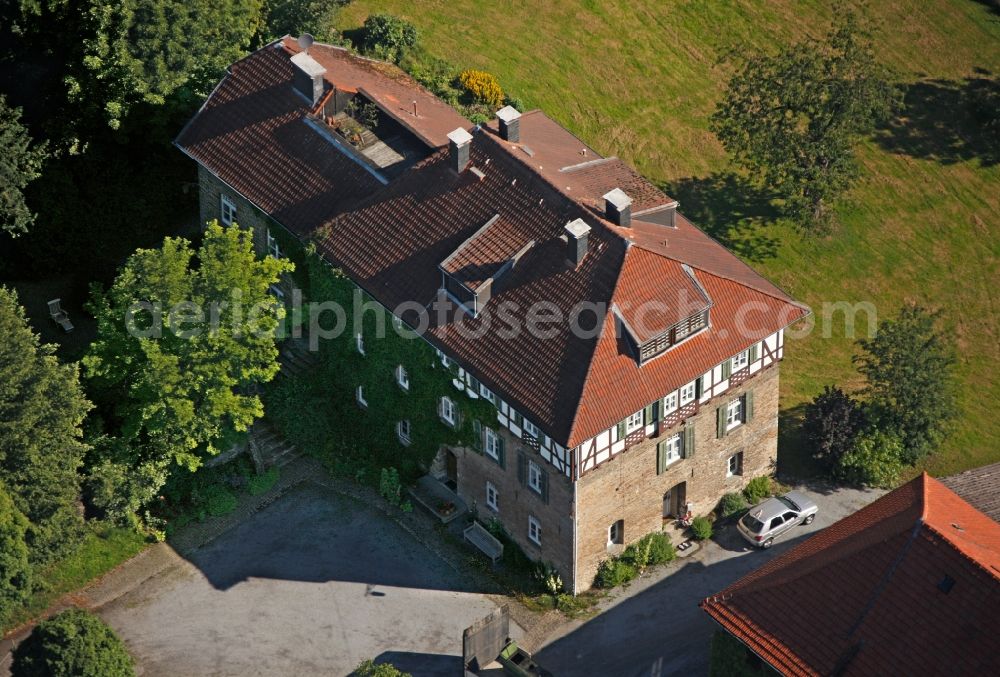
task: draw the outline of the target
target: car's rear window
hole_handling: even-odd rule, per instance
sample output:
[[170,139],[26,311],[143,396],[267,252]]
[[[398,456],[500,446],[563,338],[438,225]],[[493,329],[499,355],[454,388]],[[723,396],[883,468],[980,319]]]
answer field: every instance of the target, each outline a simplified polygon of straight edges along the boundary
[[747,514],[742,520],[744,525],[753,533],[760,533],[764,526],[761,521],[751,515]]

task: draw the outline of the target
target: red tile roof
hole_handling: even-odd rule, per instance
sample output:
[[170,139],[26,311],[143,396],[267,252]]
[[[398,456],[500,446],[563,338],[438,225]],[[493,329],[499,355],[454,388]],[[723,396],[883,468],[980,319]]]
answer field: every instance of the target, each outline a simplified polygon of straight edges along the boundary
[[1000,525],[979,512],[939,482],[925,474],[798,545],[702,603],[702,607],[727,630],[782,673],[792,675],[823,675],[1000,674]]
[[[470,161],[484,176],[451,170],[446,147],[430,155],[384,185],[306,123],[310,104],[294,90],[291,56],[299,50],[295,41],[286,38],[236,63],[176,142],[180,148],[275,219],[300,235],[312,234],[322,253],[391,310],[406,301],[425,307],[437,298],[441,281],[440,265],[456,253],[447,266],[471,287],[484,280],[526,243],[536,243],[494,287],[489,307],[516,303],[522,326],[528,308],[542,301],[566,317],[585,303],[596,309],[581,314],[579,325],[596,331],[574,333],[566,320],[533,335],[524,330],[512,339],[507,332],[489,329],[490,314],[474,319],[462,314],[433,319],[427,336],[561,445],[573,447],[805,314],[804,309],[680,216],[677,229],[634,220],[631,228],[620,228],[603,219],[603,193],[621,187],[633,199],[633,213],[673,202],[619,159],[605,158],[538,110],[520,116],[521,143],[504,142],[493,128],[474,134]],[[430,146],[444,146],[447,133],[469,123],[393,66],[357,57],[342,49],[316,44],[309,54],[326,69],[325,79],[334,86],[364,94]],[[682,296],[712,304],[712,326],[640,369],[630,348],[616,338],[609,310],[613,304],[638,326],[636,308],[651,300],[665,305],[647,318],[651,335],[682,318]],[[579,217],[591,227],[588,254],[576,269],[566,264],[565,224]],[[759,305],[743,327],[736,327],[735,312],[749,302]],[[473,238],[497,214],[498,220]]]

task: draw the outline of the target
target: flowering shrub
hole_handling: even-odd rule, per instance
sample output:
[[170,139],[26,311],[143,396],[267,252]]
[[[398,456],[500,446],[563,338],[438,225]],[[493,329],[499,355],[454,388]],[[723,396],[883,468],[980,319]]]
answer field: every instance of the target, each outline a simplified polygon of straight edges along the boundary
[[501,107],[504,101],[504,92],[495,76],[487,72],[474,69],[465,69],[459,76],[459,81],[463,88],[476,100],[489,105],[495,109]]

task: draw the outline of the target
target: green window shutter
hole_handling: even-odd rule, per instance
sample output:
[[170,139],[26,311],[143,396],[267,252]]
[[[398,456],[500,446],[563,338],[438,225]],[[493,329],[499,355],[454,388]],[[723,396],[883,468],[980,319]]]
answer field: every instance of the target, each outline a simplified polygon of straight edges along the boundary
[[655,422],[655,408],[654,404],[651,404],[645,408],[643,416],[644,424],[649,424]]
[[523,418],[521,414],[515,411],[512,417],[514,425],[521,427],[523,423]]
[[683,433],[682,452],[684,459],[689,459],[693,457],[695,452],[695,427],[693,424],[689,424],[684,427]]
[[721,406],[717,408],[717,438],[721,438],[725,437],[727,432],[726,415],[726,406]]
[[657,445],[657,475],[661,474],[665,471],[666,463],[666,450],[667,444],[665,440],[659,442]]
[[722,362],[722,379],[728,379],[731,374],[732,363],[732,359]]
[[482,451],[483,447],[483,427],[481,422],[477,419],[473,421],[473,447],[477,450]]
[[503,437],[499,434],[497,435],[498,445],[498,460],[500,467],[506,469],[505,460],[505,441]]
[[541,496],[544,503],[548,504],[549,500],[549,494],[548,490],[549,486],[548,478],[548,474],[546,471],[542,471],[540,476]]
[[623,440],[625,437],[626,424],[625,421],[620,421],[617,426],[617,440]]
[[744,415],[744,423],[749,422],[753,419],[754,407],[753,390],[748,390],[744,395],[744,405],[743,409]]
[[749,349],[748,361],[751,363],[758,359],[759,344],[754,343]]
[[519,451],[517,455],[517,473],[518,481],[522,487],[526,484],[527,472],[527,460],[525,455],[523,452]]

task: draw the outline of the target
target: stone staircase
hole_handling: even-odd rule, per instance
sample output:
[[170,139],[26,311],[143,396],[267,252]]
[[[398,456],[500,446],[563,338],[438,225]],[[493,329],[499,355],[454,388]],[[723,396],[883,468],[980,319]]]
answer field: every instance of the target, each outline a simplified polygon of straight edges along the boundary
[[255,423],[251,432],[249,444],[249,453],[258,472],[262,472],[272,467],[282,468],[290,463],[300,456],[298,449],[282,437],[267,421],[262,419]]
[[318,355],[308,350],[308,340],[304,338],[289,338],[280,345],[279,359],[281,366],[279,375],[287,377],[294,377],[299,376],[315,368],[318,363]]

